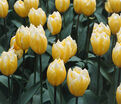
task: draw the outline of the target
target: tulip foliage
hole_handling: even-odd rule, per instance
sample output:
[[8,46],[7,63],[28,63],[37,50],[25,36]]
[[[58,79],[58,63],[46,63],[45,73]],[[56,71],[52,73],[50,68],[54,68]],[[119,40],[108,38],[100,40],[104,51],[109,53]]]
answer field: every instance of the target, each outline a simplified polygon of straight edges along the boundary
[[121,0],[0,0],[0,97],[0,104],[121,104],[121,36]]

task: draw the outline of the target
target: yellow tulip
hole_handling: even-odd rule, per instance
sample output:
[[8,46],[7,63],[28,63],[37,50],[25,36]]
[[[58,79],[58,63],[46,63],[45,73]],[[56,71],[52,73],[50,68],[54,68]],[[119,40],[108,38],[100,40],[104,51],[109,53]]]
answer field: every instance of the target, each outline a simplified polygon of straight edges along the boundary
[[3,52],[1,55],[0,60],[0,67],[1,73],[7,76],[11,75],[16,71],[17,67],[17,57],[13,50],[11,50],[7,52]]
[[121,11],[121,0],[108,0],[108,2],[110,3],[111,9],[114,10],[112,11],[117,13]]
[[49,15],[48,19],[47,26],[49,30],[52,34],[52,35],[56,35],[57,34],[61,31],[62,25],[62,20],[61,16],[59,12],[53,12],[53,14],[51,15]]
[[16,1],[16,3],[14,5],[14,9],[17,14],[21,17],[23,17],[23,18],[28,16],[28,12],[25,7],[24,2],[20,0]]
[[61,42],[58,40],[57,43],[53,44],[52,49],[52,55],[53,59],[57,59],[60,58],[61,59],[66,63],[69,59],[70,58],[76,54],[77,50],[77,45],[75,41],[76,40],[73,40],[70,36],[68,37]]
[[78,97],[79,96],[84,96],[82,95],[86,92],[85,91],[87,88],[90,82],[90,77],[87,70],[86,69],[82,70],[81,68],[77,67],[76,66],[73,70],[70,68],[67,75],[67,83],[69,90],[71,94]]
[[80,4],[81,6],[81,0],[74,0],[73,7],[74,5],[74,10],[77,14],[81,14],[82,12]]
[[37,10],[33,8],[31,9],[30,10],[30,11],[28,15],[30,22],[31,23],[36,26],[40,25],[41,23],[42,27],[46,22],[46,15],[44,11],[40,8],[37,9]]
[[96,0],[81,0],[81,5],[80,5],[82,13],[87,16],[89,16],[93,14],[96,9]]
[[116,99],[118,104],[121,104],[121,84],[120,84],[117,89],[116,94]]
[[111,30],[114,35],[116,35],[116,34],[119,30],[121,26],[121,16],[120,16],[117,14],[113,13],[109,18],[108,16],[108,23]]
[[36,28],[35,26],[31,24],[30,29],[30,46],[34,52],[38,54],[42,54],[46,51],[47,47],[47,39],[45,35],[45,32],[42,26],[40,25]]
[[104,32],[108,35],[109,35],[110,37],[111,33],[109,26],[107,25],[105,26],[102,22],[99,24],[95,23],[93,29],[93,33],[97,33],[96,32],[100,33],[100,34]]
[[28,49],[30,45],[29,46],[30,36],[30,32],[28,27],[24,27],[23,25],[17,30],[16,35],[16,42],[18,46],[24,50]]
[[109,2],[107,1],[105,4],[105,8],[108,13],[113,13],[113,11]]
[[70,0],[55,0],[55,5],[58,11],[60,12],[64,12],[68,9],[70,4]]
[[117,34],[117,40],[120,44],[121,40],[121,27],[119,31]]
[[104,31],[103,33],[95,32],[96,33],[92,33],[91,39],[91,43],[93,50],[93,51],[96,55],[100,56],[106,53],[108,50],[110,46],[110,39],[109,35],[107,35]]
[[113,49],[112,54],[112,58],[113,62],[117,67],[121,68],[121,43],[118,43],[118,41]]
[[25,6],[26,10],[27,8],[28,13],[30,9],[33,8],[37,9],[39,5],[39,0],[24,0]]
[[63,83],[66,77],[66,71],[65,66],[63,60],[59,59],[55,59],[52,63],[51,62],[47,70],[47,78],[49,83],[54,86],[58,86]]
[[9,7],[7,0],[0,0],[0,18],[5,18],[7,16]]

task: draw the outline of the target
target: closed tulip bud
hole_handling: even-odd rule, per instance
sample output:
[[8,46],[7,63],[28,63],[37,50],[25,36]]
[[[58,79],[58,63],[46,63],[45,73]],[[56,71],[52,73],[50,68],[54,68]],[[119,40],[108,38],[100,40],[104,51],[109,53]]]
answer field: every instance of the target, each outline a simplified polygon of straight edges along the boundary
[[57,59],[60,58],[61,59],[66,63],[69,59],[70,58],[76,54],[77,50],[77,45],[75,41],[76,40],[73,40],[70,36],[68,37],[61,42],[58,40],[57,43],[53,44],[52,49],[52,55],[53,59]]
[[117,34],[117,40],[120,44],[121,40],[121,27],[119,31]]
[[117,89],[116,94],[116,96],[117,104],[121,104],[121,84],[120,84]]
[[7,16],[9,7],[7,0],[0,0],[0,16],[1,18],[5,18]]
[[23,18],[28,16],[28,12],[25,7],[24,2],[20,0],[16,1],[16,3],[14,5],[14,9],[17,14],[21,17],[23,17]]
[[26,10],[27,8],[28,13],[30,9],[33,8],[37,9],[39,5],[39,0],[24,0],[25,6]]
[[61,16],[59,12],[55,12],[51,15],[49,15],[48,19],[47,26],[49,30],[52,34],[52,35],[56,35],[57,34],[61,31],[62,25],[62,20]]
[[74,10],[77,14],[81,14],[82,12],[80,4],[81,6],[81,0],[74,0],[73,7],[74,5]]
[[109,2],[111,7],[114,13],[115,12],[117,13],[121,11],[121,0],[108,0],[108,2]]
[[36,28],[35,26],[31,24],[30,29],[30,46],[34,52],[38,54],[42,54],[46,51],[47,47],[47,39],[45,35],[45,32],[42,26],[40,25]]
[[111,7],[109,2],[106,2],[105,5],[105,10],[109,13],[113,13],[113,11]]
[[100,56],[106,53],[108,50],[110,46],[110,39],[109,34],[108,36],[105,32],[101,33],[95,32],[97,33],[92,33],[91,39],[91,43],[93,50],[93,51],[96,55]]
[[121,26],[121,16],[120,16],[117,14],[113,13],[108,19],[108,23],[110,28],[112,32],[112,33],[116,35],[116,34],[119,30]]
[[66,71],[64,63],[61,59],[56,59],[51,63],[50,64],[47,70],[47,78],[49,83],[54,86],[58,86],[64,82],[66,75]]
[[96,0],[81,0],[81,5],[80,5],[82,13],[87,16],[89,16],[93,14],[96,9]]
[[77,67],[76,66],[73,70],[70,68],[67,75],[67,83],[69,90],[71,94],[78,97],[79,96],[84,96],[82,95],[86,92],[85,91],[87,88],[90,82],[90,77],[87,70],[86,69],[82,70],[81,68]]
[[99,24],[95,23],[93,29],[93,33],[97,33],[96,32],[100,33],[100,34],[104,32],[108,35],[109,35],[110,37],[111,33],[109,26],[107,25],[105,26],[102,22]]
[[11,75],[16,71],[17,67],[17,57],[13,50],[11,50],[7,52],[3,52],[1,55],[0,62],[0,67],[1,73],[7,76]]
[[30,10],[30,11],[28,15],[30,22],[31,23],[36,26],[40,25],[41,23],[42,27],[46,22],[46,15],[44,11],[40,8],[37,9],[37,10],[33,8],[31,9]]
[[28,27],[24,27],[23,25],[17,30],[16,35],[16,42],[18,46],[24,50],[28,49],[30,45],[29,46],[30,36],[30,32]]
[[58,11],[60,12],[64,12],[68,9],[70,4],[70,0],[55,0],[55,5]]
[[113,63],[118,67],[121,68],[121,43],[118,43],[118,41],[113,49],[112,54]]

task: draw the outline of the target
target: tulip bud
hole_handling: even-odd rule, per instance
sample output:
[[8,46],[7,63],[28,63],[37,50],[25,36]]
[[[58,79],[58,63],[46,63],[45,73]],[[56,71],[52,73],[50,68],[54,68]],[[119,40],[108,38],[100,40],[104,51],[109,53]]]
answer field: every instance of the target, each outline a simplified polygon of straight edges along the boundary
[[99,24],[95,23],[93,29],[93,33],[97,33],[96,32],[100,33],[100,34],[104,32],[108,35],[109,35],[110,37],[111,33],[109,26],[107,25],[105,26],[102,22]]
[[66,71],[65,66],[63,61],[59,59],[55,59],[52,63],[51,62],[47,70],[47,78],[49,83],[54,86],[58,86],[64,82],[66,75]]
[[70,58],[76,54],[77,50],[77,45],[75,41],[76,40],[73,40],[70,36],[68,37],[61,42],[59,41],[56,42],[58,43],[53,44],[52,49],[52,55],[53,59],[57,59],[60,58],[61,59],[66,63],[69,59]]
[[85,91],[87,88],[90,82],[90,78],[87,70],[86,69],[82,70],[81,68],[77,67],[76,66],[73,70],[73,72],[71,68],[69,70],[67,76],[67,83],[69,90],[71,94],[78,97],[79,96],[84,96],[82,95],[86,92]]
[[25,18],[23,17],[27,17],[28,13],[26,9],[23,1],[19,0],[15,2],[17,3],[14,4],[14,9],[15,11],[19,16]]
[[74,10],[77,14],[81,14],[82,12],[80,4],[81,6],[81,0],[74,0],[73,7],[74,5]]
[[112,54],[112,58],[113,62],[117,67],[121,68],[121,43],[118,43],[118,41],[113,49]]
[[107,1],[105,4],[105,8],[108,13],[112,13],[113,11],[111,7],[109,2]]
[[13,50],[11,50],[7,52],[3,52],[1,55],[0,60],[0,67],[1,73],[7,76],[11,75],[16,71],[17,67],[17,57]]
[[26,10],[27,8],[28,13],[30,9],[33,8],[37,9],[39,5],[39,0],[24,0],[25,6]]
[[7,0],[0,0],[0,16],[1,18],[5,18],[7,16],[9,7]]
[[48,19],[47,26],[49,30],[52,34],[52,35],[56,35],[57,34],[61,31],[62,25],[62,21],[61,16],[59,12],[55,12],[51,15],[49,15]]
[[80,5],[82,13],[87,16],[89,16],[93,14],[96,9],[96,0],[81,0],[81,5]]
[[42,27],[46,22],[46,15],[44,11],[40,8],[37,9],[37,10],[33,8],[31,9],[30,10],[30,11],[28,15],[30,22],[31,23],[35,25],[36,26],[40,25],[41,23]]
[[117,34],[117,40],[120,44],[121,40],[121,27],[119,31]]
[[121,16],[120,16],[117,14],[113,13],[109,18],[108,16],[108,23],[111,30],[113,34],[116,34],[119,30],[121,26]]
[[93,51],[96,55],[100,56],[106,53],[108,50],[110,46],[110,39],[109,35],[108,35],[104,32],[100,33],[98,32],[94,32],[96,33],[92,33],[91,39],[91,43],[93,50]]
[[17,30],[16,35],[16,42],[18,46],[24,50],[28,49],[29,47],[30,35],[29,28],[28,27],[24,27],[23,25]]
[[121,0],[108,0],[108,2],[110,3],[111,9],[114,10],[112,11],[117,13],[121,11]]
[[68,9],[70,4],[70,0],[55,0],[55,5],[58,11],[60,12],[64,12]]
[[116,96],[117,104],[121,104],[121,84],[120,84],[117,89],[116,94]]
[[45,32],[42,26],[40,25],[36,28],[35,26],[31,24],[30,29],[30,46],[34,52],[38,54],[42,54],[46,51],[47,47],[47,39],[45,35]]

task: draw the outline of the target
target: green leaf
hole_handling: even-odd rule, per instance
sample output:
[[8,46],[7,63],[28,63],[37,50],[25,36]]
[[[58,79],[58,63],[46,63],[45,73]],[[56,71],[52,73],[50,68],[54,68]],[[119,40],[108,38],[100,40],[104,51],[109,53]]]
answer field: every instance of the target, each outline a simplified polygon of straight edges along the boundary
[[77,56],[73,56],[71,59],[70,58],[68,62],[77,62],[82,60],[78,57]]
[[21,23],[20,22],[16,20],[12,20],[11,22],[18,28],[23,24]]
[[6,87],[8,87],[8,77],[4,76],[5,75],[0,75],[0,83],[4,85]]
[[19,100],[20,104],[27,104],[27,103],[32,97],[39,88],[40,87],[40,83],[39,82],[37,83],[25,92],[20,96]]

